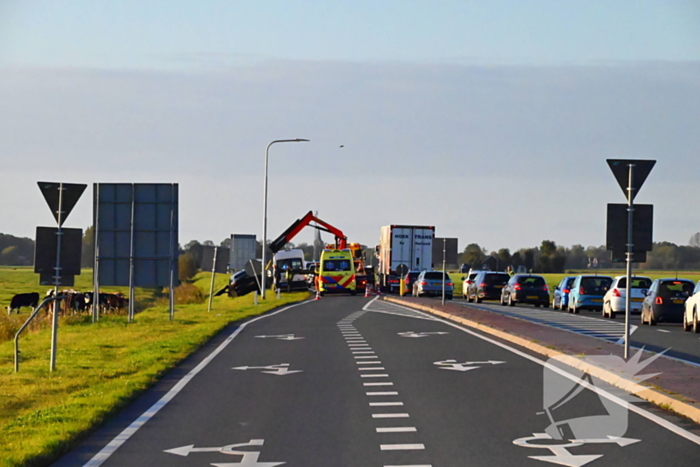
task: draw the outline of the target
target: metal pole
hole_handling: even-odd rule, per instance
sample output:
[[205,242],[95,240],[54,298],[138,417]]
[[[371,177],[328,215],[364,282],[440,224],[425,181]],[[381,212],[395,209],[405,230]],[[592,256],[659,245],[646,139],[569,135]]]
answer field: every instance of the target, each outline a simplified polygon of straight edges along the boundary
[[175,276],[175,271],[180,269],[179,268],[175,261],[175,247],[176,249],[175,240],[175,197],[176,193],[175,184],[171,184],[171,199],[170,222],[170,226],[169,239],[170,243],[169,254],[170,273],[169,302],[169,319],[171,323],[174,319],[174,298]]
[[217,256],[218,247],[214,246],[214,253],[212,271],[211,282],[210,287],[210,291],[208,303],[208,312],[210,312],[212,308],[212,301],[214,288],[215,276]]
[[134,240],[135,234],[134,230],[135,208],[135,184],[132,184],[131,203],[130,237],[130,246],[129,269],[129,296],[128,317],[128,321],[130,324],[133,320],[134,292]]
[[54,297],[56,297],[53,308],[52,325],[51,353],[50,360],[50,371],[56,371],[57,342],[58,322],[58,314],[60,306],[60,300],[58,300],[59,292],[59,288],[61,277],[61,269],[60,264],[62,232],[63,196],[63,183],[61,182],[58,187],[59,193],[59,197],[57,217],[58,226],[57,231],[57,239],[56,262],[54,277]]
[[264,176],[263,221],[263,236],[261,241],[262,245],[262,270],[261,293],[261,298],[265,300],[266,290],[266,245],[267,223],[267,205],[268,183],[268,166],[269,150],[270,146],[276,143],[291,142],[307,142],[310,140],[296,138],[298,139],[282,140],[274,140],[267,145],[265,153]]
[[95,199],[94,214],[93,236],[94,250],[93,277],[93,290],[92,311],[92,322],[95,323],[99,320],[99,240],[98,242],[99,234],[98,226],[99,222],[99,183],[94,183],[93,187]]
[[629,359],[630,318],[631,282],[631,272],[633,256],[633,215],[634,211],[633,202],[633,180],[634,164],[629,164],[629,175],[627,192],[628,194],[628,220],[627,227],[628,231],[627,240],[626,267],[626,286],[625,309],[624,349],[624,358]]
[[447,237],[443,238],[443,270],[442,291],[442,305],[446,304],[445,303],[445,290],[446,284],[445,286],[446,279],[445,281],[446,271],[446,238]]

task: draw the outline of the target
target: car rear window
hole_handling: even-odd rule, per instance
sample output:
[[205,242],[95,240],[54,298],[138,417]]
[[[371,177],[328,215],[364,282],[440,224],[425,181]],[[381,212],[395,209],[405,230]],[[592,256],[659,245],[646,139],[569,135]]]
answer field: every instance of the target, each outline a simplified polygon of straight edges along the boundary
[[[632,277],[632,289],[647,289],[651,287],[651,280],[648,278],[636,278]],[[617,284],[617,287],[625,289],[626,287],[626,277],[620,279]]]
[[612,282],[611,278],[605,277],[585,277],[581,279],[580,287],[584,290],[580,293],[583,295],[604,295],[609,288]]
[[681,281],[664,281],[659,284],[659,296],[666,297],[687,297],[691,295],[694,288],[694,284],[689,282]]
[[529,287],[541,287],[545,285],[544,278],[537,276],[525,276],[518,279],[518,283],[524,286]]
[[506,284],[509,280],[510,276],[506,274],[486,274],[484,278],[484,282],[491,284],[500,285]]
[[444,276],[442,272],[426,272],[426,273],[424,277],[425,279],[436,280],[442,280]]

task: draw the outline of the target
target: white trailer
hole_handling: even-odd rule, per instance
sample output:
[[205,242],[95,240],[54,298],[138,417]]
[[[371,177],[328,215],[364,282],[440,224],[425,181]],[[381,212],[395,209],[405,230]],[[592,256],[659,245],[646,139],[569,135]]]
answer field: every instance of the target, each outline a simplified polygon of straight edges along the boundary
[[419,270],[432,269],[432,247],[435,234],[435,226],[388,225],[381,228],[379,244],[377,250],[379,261],[377,274],[379,282],[385,290],[398,291],[399,285],[399,278],[397,272],[400,267],[405,267],[407,271],[412,270]]
[[242,270],[250,260],[256,259],[256,252],[257,246],[256,235],[252,234],[232,234],[231,239],[230,262],[229,266],[230,270],[234,272]]

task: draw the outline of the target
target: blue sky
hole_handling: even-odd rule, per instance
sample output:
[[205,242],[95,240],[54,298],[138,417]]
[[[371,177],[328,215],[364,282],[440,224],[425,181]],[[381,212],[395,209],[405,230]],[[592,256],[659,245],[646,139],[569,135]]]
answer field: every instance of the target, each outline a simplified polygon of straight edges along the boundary
[[[692,1],[338,1],[24,1],[0,0],[0,210],[0,232],[33,237],[35,225],[50,225],[52,219],[36,186],[37,179],[76,182],[179,182],[181,186],[181,239],[220,240],[232,233],[261,233],[263,156],[266,144],[273,139],[302,137],[311,143],[278,145],[271,150],[269,218],[272,239],[308,210],[319,210],[320,217],[343,229],[353,241],[375,245],[381,225],[392,223],[435,224],[439,236],[459,237],[461,248],[474,241],[490,249],[533,246],[548,238],[563,244],[601,245],[605,236],[605,203],[624,200],[605,162],[605,158],[643,158],[659,160],[637,200],[656,205],[655,239],[684,244],[700,227],[700,215],[689,208],[697,190],[700,108],[700,3]],[[91,221],[89,189],[67,223],[85,228]],[[312,241],[312,231],[302,233],[297,241]]]

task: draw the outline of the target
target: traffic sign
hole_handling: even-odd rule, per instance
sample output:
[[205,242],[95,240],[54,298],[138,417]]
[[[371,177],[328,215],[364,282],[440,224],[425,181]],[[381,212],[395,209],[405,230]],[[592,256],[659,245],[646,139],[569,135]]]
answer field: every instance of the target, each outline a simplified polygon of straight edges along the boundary
[[627,199],[628,195],[629,175],[629,169],[630,165],[634,166],[633,174],[632,189],[631,197],[633,201],[656,162],[655,160],[614,159],[607,159],[607,162]]
[[402,277],[406,275],[408,271],[408,266],[402,263],[403,264],[399,264],[396,269],[397,274]]
[[[37,182],[40,189],[51,210],[52,213],[58,223],[58,226],[61,227],[81,196],[87,186],[86,184],[76,184],[57,182]],[[59,219],[59,210],[61,211],[60,220]]]
[[[35,241],[34,273],[51,276],[55,275],[55,271],[57,256],[58,229],[54,227],[37,227]],[[60,255],[61,265],[60,276],[69,275],[81,275],[81,264],[82,244],[83,230],[78,228],[62,228],[62,234]],[[58,285],[70,285],[62,283]]]

